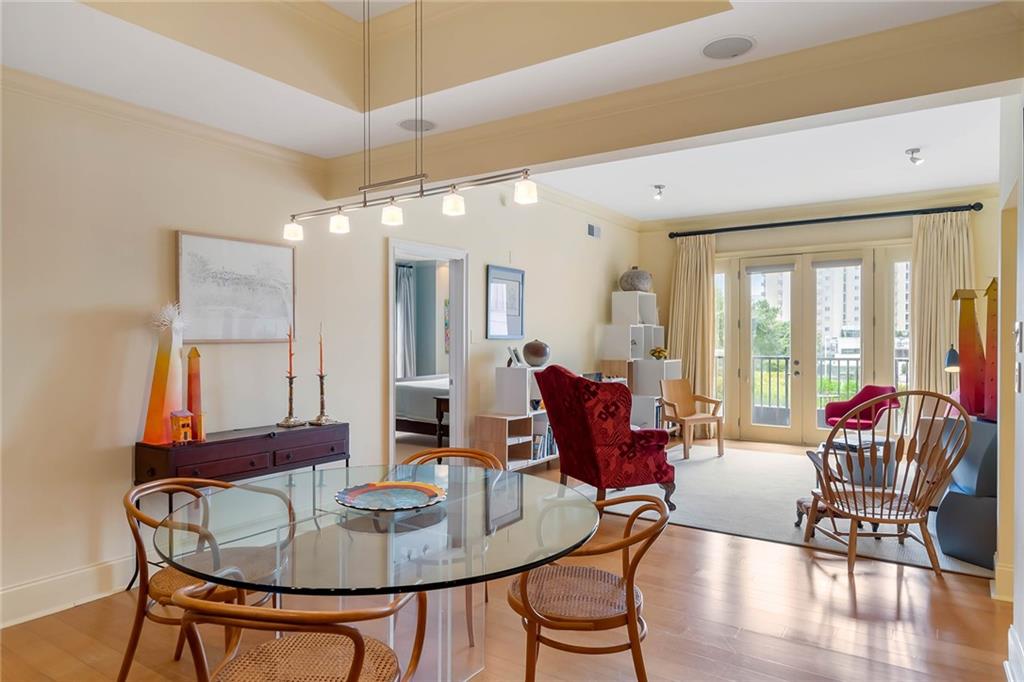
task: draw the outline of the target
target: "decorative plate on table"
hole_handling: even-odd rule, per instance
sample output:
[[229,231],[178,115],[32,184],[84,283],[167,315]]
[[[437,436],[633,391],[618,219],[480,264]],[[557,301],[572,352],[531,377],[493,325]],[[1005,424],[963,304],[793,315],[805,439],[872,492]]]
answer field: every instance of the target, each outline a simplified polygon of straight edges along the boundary
[[411,481],[380,481],[346,488],[336,493],[335,500],[344,506],[367,511],[397,511],[423,508],[440,502],[446,498],[446,490],[434,484]]

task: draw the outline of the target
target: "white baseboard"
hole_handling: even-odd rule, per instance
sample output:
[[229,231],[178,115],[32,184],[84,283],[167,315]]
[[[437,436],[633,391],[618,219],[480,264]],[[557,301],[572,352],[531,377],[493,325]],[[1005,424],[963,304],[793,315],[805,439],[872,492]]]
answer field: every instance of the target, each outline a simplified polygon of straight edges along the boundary
[[5,627],[53,613],[112,594],[125,588],[135,566],[131,556],[98,563],[66,572],[13,585],[0,590],[0,627]]
[[997,561],[995,565],[994,579],[990,581],[990,592],[992,599],[1009,602],[1013,602],[1013,564],[1001,563]]
[[1008,682],[1024,682],[1024,649],[1015,626],[1010,626],[1008,633],[1008,658],[1004,665],[1004,669]]

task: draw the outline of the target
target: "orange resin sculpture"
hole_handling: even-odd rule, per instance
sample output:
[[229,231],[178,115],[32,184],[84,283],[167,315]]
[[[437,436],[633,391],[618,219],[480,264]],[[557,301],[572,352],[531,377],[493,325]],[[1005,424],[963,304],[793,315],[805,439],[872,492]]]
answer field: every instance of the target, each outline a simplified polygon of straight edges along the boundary
[[192,347],[187,356],[187,408],[191,415],[192,439],[197,440],[205,440],[205,434],[203,429],[200,364],[200,353],[196,347]]
[[172,442],[170,414],[182,408],[182,366],[181,361],[182,335],[184,324],[179,307],[175,304],[168,304],[161,309],[154,319],[154,324],[160,331],[144,434],[143,442],[156,444]]

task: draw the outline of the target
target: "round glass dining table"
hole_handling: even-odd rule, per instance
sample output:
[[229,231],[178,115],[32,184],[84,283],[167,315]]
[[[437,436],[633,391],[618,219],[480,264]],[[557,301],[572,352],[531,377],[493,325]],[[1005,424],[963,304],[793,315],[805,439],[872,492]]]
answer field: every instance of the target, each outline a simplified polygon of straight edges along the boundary
[[[596,531],[599,518],[595,505],[575,490],[540,477],[473,466],[434,465],[356,466],[279,474],[211,492],[177,507],[155,531],[155,551],[170,565],[195,578],[261,592],[336,596],[387,594],[441,589],[477,583],[513,574],[556,560],[586,543]],[[442,502],[410,511],[366,511],[343,506],[335,498],[339,491],[377,481],[412,481],[433,484],[447,492]]]

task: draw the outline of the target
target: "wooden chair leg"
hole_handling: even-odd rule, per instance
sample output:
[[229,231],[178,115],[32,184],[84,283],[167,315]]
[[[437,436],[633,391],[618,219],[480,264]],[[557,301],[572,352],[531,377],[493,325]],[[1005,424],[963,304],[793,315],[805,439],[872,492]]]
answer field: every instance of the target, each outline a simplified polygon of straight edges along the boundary
[[931,565],[937,576],[941,577],[942,573],[935,548],[927,525],[927,521],[921,521],[920,524],[921,539],[927,551]]
[[851,521],[848,539],[848,573],[853,573],[856,559],[857,535],[858,529],[856,523],[852,522]]
[[634,617],[627,620],[627,627],[629,638],[631,654],[635,671],[636,678],[638,682],[647,682],[647,677],[642,653],[639,626],[634,613]]
[[718,452],[718,456],[720,457],[724,456],[724,446],[723,427],[723,423],[720,419],[715,425],[716,434],[717,438]]
[[465,585],[465,599],[466,623],[468,634],[468,642],[470,647],[475,647],[474,618],[473,589],[473,584]]
[[532,622],[527,622],[526,627],[526,661],[525,682],[535,682],[538,653],[538,633],[539,628],[537,624]]
[[900,525],[897,525],[897,530],[899,534],[898,543],[901,545],[905,544],[906,534],[907,530],[907,526],[904,524]]
[[682,432],[683,440],[684,460],[688,460],[690,457],[690,448],[693,438],[693,425],[691,424],[683,423],[679,425]]
[[[186,640],[186,635],[184,627],[179,627],[179,631],[176,645],[173,660],[179,661],[181,658]],[[227,640],[227,630],[225,630],[225,643]]]
[[809,543],[813,534],[813,530],[817,522],[818,504],[818,496],[812,496],[812,500],[807,513],[807,517],[806,526],[804,532],[804,542]]
[[143,624],[145,620],[146,606],[148,595],[140,588],[138,595],[138,599],[136,611],[122,663],[117,679],[118,682],[123,682],[126,680],[134,658],[139,641]]
[[676,488],[676,484],[673,482],[671,483],[661,483],[657,484],[664,490],[664,498],[666,505],[670,511],[676,510],[676,504],[670,499]]
[[568,484],[567,483],[568,478],[566,474],[562,473],[559,478],[560,482],[560,484],[564,486]]

